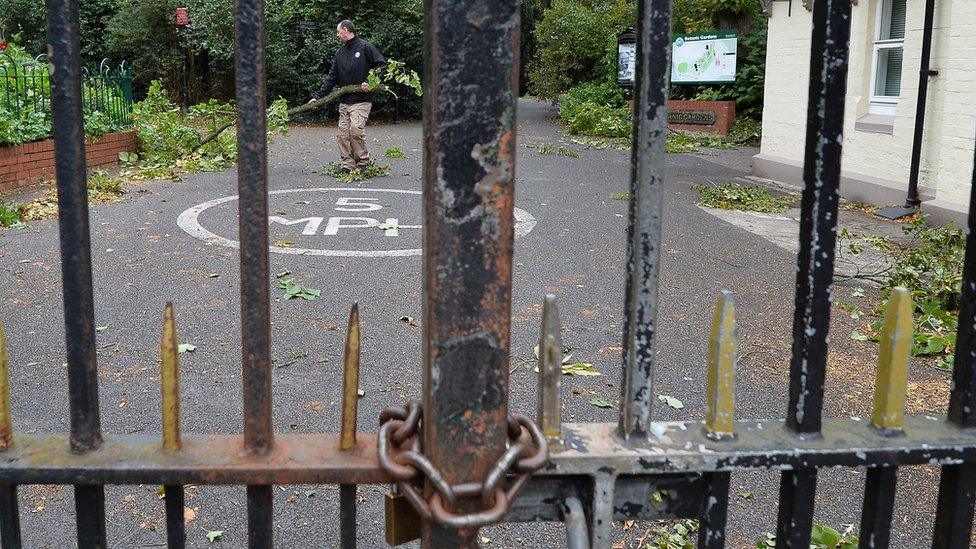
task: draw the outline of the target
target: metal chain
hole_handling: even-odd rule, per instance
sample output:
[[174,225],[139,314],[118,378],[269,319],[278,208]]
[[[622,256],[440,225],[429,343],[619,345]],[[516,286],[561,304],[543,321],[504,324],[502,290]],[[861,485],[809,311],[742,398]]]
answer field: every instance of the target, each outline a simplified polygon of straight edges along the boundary
[[[532,474],[548,462],[548,445],[540,429],[525,415],[514,413],[507,418],[508,447],[489,472],[484,482],[476,483],[450,484],[436,467],[422,453],[420,442],[421,407],[419,403],[411,400],[404,409],[386,409],[380,415],[381,426],[378,439],[378,457],[380,465],[398,484],[402,492],[425,520],[431,520],[453,529],[478,527],[501,520]],[[473,513],[455,513],[451,510],[456,506],[458,499],[480,497],[484,510]],[[419,485],[425,480],[433,489],[427,498],[422,497]]]

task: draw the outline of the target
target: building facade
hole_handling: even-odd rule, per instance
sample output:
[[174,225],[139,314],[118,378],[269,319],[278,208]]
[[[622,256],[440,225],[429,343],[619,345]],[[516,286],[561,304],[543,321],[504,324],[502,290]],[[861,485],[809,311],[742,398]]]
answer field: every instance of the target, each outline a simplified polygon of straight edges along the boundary
[[[906,199],[913,151],[926,0],[853,0],[851,37],[842,168],[841,196],[849,199],[876,205],[902,205]],[[920,142],[921,159],[918,181],[923,210],[930,212],[934,221],[963,224],[969,203],[976,138],[976,0],[935,0],[930,69],[939,73],[929,77],[924,129]],[[761,151],[754,159],[754,173],[758,176],[797,185],[802,183],[812,17],[810,9],[816,0],[764,0],[769,18],[769,25]]]

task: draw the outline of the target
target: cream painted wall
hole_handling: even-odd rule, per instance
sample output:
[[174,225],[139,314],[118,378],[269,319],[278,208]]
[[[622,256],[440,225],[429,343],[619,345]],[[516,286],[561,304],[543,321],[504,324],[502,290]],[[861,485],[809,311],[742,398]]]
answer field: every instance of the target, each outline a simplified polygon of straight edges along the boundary
[[[937,0],[931,66],[941,73],[930,80],[920,178],[924,195],[935,195],[936,203],[961,211],[967,210],[973,170],[973,152],[976,139],[976,0]],[[907,187],[913,139],[924,11],[924,0],[908,0],[905,47],[901,87],[902,95],[897,107],[892,135],[855,130],[856,120],[868,113],[873,40],[878,0],[861,0],[852,10],[852,28],[845,125],[845,143],[842,169],[847,179],[863,179],[904,191]],[[792,16],[787,16],[787,4],[776,2],[769,23],[761,157],[802,164],[804,145],[812,14],[794,1]]]

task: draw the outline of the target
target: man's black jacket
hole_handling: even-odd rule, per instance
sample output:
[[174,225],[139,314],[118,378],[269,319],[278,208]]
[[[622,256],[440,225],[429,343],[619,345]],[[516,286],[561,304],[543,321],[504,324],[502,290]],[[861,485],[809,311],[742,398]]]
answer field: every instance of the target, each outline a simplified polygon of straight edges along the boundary
[[[367,81],[367,76],[370,70],[377,67],[386,65],[386,60],[375,46],[355,35],[353,38],[339,47],[335,55],[330,72],[320,89],[313,95],[313,99],[320,99],[325,96],[335,88],[353,84],[359,85]],[[350,93],[341,98],[340,102],[346,104],[353,104],[372,101],[372,93]]]

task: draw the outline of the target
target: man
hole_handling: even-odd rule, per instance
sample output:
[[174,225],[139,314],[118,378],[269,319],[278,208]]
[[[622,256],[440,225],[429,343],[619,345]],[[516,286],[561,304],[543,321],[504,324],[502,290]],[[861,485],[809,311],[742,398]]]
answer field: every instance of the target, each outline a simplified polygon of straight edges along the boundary
[[371,69],[386,65],[386,60],[374,46],[356,35],[355,25],[350,20],[343,20],[337,25],[336,34],[342,43],[336,53],[328,76],[320,89],[314,94],[310,102],[324,97],[335,88],[357,84],[361,85],[362,92],[345,94],[340,100],[337,142],[340,153],[343,174],[366,166],[371,162],[365,139],[365,128],[372,104],[372,94],[368,93],[367,75]]

